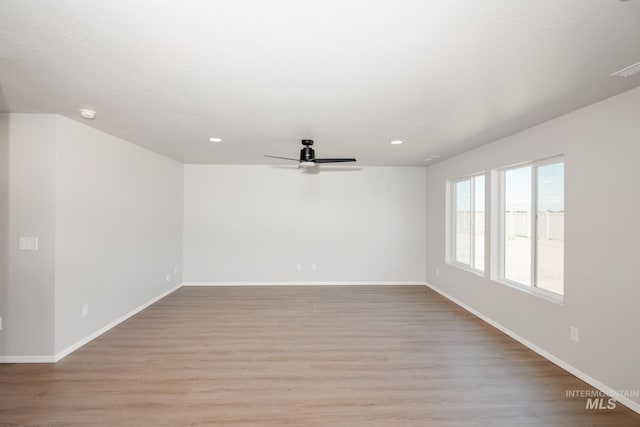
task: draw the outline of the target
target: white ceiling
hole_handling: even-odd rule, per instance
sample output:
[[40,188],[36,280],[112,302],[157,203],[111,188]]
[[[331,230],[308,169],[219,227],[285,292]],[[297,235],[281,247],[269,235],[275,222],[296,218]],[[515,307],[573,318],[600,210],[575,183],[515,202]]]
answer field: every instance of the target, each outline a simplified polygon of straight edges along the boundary
[[[77,108],[97,109],[97,119],[86,124],[183,162],[255,164],[279,162],[262,157],[263,153],[296,158],[302,138],[315,139],[318,157],[355,156],[362,165],[426,165],[428,155],[450,156],[640,85],[640,75],[613,79],[609,74],[640,60],[640,1],[590,0],[377,0],[342,1],[334,0],[229,0],[203,1],[60,0],[52,1],[0,0],[0,112],[57,113],[81,121]],[[213,135],[224,139],[219,145],[207,141]],[[390,146],[391,139],[405,140],[404,145]]]

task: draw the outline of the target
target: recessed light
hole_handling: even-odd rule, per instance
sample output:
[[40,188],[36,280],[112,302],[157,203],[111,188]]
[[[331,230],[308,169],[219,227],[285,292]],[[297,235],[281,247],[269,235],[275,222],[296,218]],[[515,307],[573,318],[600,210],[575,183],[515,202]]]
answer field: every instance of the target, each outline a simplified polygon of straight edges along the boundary
[[615,77],[628,77],[637,73],[640,72],[640,62],[634,64],[624,68],[611,74],[610,75],[610,76]]
[[96,115],[96,111],[88,109],[80,109],[78,110],[81,116],[82,117],[89,120],[93,120],[94,119]]
[[222,139],[221,138],[213,137],[208,139],[210,140],[208,141],[216,143],[222,142]]
[[403,143],[403,141],[399,140],[395,140],[391,141],[391,144],[394,145],[399,145]]

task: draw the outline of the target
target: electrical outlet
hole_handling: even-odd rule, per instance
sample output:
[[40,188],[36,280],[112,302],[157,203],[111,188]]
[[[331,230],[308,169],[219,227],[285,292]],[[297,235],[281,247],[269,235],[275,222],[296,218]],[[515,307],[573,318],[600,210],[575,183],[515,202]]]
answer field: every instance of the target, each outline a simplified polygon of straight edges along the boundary
[[173,279],[172,278],[171,274],[167,274],[166,277],[166,281],[169,282]]
[[313,263],[311,265],[311,269],[312,271],[316,271],[317,269],[317,264]]
[[88,316],[89,312],[89,305],[87,304],[83,304],[82,307],[82,317],[84,317]]
[[298,263],[297,265],[296,263],[296,267],[297,271],[302,271],[302,264]]
[[573,326],[570,326],[570,339],[576,342],[579,342],[579,329]]
[[440,275],[440,269],[438,268],[436,268],[436,276],[439,277]]
[[174,266],[173,273],[177,275],[178,273],[178,267],[176,266]]
[[0,332],[3,328],[2,321],[2,317],[0,317]]

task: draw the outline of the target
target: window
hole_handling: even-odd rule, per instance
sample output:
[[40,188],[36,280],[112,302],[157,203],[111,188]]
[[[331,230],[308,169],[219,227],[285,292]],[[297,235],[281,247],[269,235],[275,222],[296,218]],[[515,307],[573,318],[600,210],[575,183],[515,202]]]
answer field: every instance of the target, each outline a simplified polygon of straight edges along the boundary
[[563,295],[564,287],[564,162],[556,158],[502,170],[501,249],[501,279],[514,283],[538,289],[558,295]]
[[485,178],[483,174],[460,179],[452,182],[453,217],[451,221],[452,226],[451,235],[452,249],[450,258],[452,262],[479,271],[484,271],[484,249],[485,233],[484,229],[485,203]]

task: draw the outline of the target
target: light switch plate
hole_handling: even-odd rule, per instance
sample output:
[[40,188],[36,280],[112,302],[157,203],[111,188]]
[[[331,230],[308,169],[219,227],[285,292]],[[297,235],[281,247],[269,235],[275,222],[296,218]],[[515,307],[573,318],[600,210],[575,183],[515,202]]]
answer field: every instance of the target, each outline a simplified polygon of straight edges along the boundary
[[20,250],[29,251],[37,251],[38,249],[38,238],[36,237],[20,237],[19,242],[19,248]]

